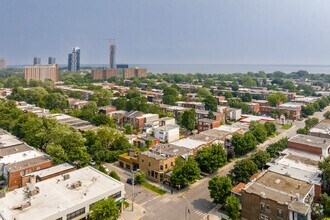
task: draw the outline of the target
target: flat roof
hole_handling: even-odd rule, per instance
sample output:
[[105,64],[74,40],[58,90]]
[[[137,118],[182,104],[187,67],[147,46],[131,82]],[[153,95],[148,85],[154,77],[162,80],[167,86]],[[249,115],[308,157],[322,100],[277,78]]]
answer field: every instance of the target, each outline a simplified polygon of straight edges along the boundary
[[248,183],[244,189],[248,193],[257,194],[264,198],[268,198],[281,204],[288,204],[289,208],[290,209],[303,214],[306,214],[310,208],[310,205],[301,202],[309,193],[313,189],[313,185],[305,182],[294,179],[293,178],[278,174],[270,171],[266,171],[263,175],[259,176],[259,178],[252,182]]
[[15,164],[25,160],[29,160],[32,159],[37,158],[44,155],[44,153],[43,153],[31,148],[30,150],[16,153],[4,156],[5,157],[0,158],[0,163],[7,164],[5,165],[10,164],[16,163]]
[[191,139],[189,138],[183,138],[185,139],[178,140],[171,143],[173,145],[184,147],[193,150],[191,149],[195,149],[207,143],[204,141]]
[[64,171],[69,170],[74,168],[76,167],[68,163],[65,163],[61,164],[44,169],[30,173],[24,176],[37,176],[41,178],[54,174]]
[[216,120],[207,118],[201,118],[203,119],[199,119],[198,122],[212,123],[217,121]]
[[315,126],[312,128],[311,128],[309,132],[312,133],[313,133],[330,134],[330,119],[324,119]]
[[4,148],[0,148],[0,157],[2,157],[13,154],[22,152],[30,150],[34,149],[33,148],[24,143],[21,144],[12,146]]
[[217,130],[224,131],[232,133],[236,132],[242,129],[238,127],[235,127],[226,125],[222,125],[216,128],[213,129]]
[[261,116],[249,115],[245,115],[245,114],[241,116],[245,119],[241,119],[240,122],[247,123],[249,123],[253,121],[265,121],[274,122],[275,120],[274,118]]
[[3,148],[16,145],[20,144],[24,143],[23,142],[17,139],[18,138],[8,133],[3,130],[2,129],[2,134],[0,136],[0,148]]
[[46,155],[41,155],[43,156],[36,157],[29,159],[23,160],[19,162],[12,163],[4,166],[8,172],[13,172],[24,169],[27,167],[35,166],[43,163],[47,161],[51,161],[50,157]]
[[280,108],[293,109],[301,109],[302,104],[298,103],[291,102],[287,102],[287,103],[280,104],[279,106]]
[[[25,191],[27,187],[20,188],[7,193],[5,197],[0,199],[0,215],[3,219],[8,220],[17,219],[15,220],[38,219],[55,219],[54,216],[60,211],[69,209],[80,204],[84,204],[88,201],[91,203],[95,202],[101,198],[106,193],[118,189],[118,191],[124,191],[124,184],[97,170],[91,167],[86,167],[69,173],[70,177],[69,179],[65,180],[60,176],[55,177],[36,183],[35,186],[39,188],[39,192],[30,199]],[[22,210],[12,208],[19,206],[23,203],[28,201],[31,200],[31,206]],[[81,186],[74,189],[70,187],[74,182],[81,181]],[[122,192],[121,198],[125,196]]]
[[151,157],[157,160],[164,160],[168,158],[179,156],[188,155],[190,154],[190,149],[170,144],[156,144],[158,145],[154,145],[150,150],[139,153],[142,155],[145,155],[149,157]]
[[289,139],[289,142],[292,142],[302,144],[309,146],[315,147],[317,148],[328,149],[330,145],[330,139],[324,138],[319,137],[315,136],[301,134],[297,134]]
[[165,125],[160,127],[154,128],[154,130],[160,130],[167,131],[175,129],[179,129],[179,126],[175,124],[167,124],[169,125]]

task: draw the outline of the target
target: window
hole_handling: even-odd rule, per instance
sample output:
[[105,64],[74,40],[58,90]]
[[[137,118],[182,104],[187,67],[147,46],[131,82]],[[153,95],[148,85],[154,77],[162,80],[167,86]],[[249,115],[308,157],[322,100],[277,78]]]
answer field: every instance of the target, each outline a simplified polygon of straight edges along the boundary
[[169,168],[168,167],[166,163],[165,165],[165,169]]
[[85,207],[78,210],[67,215],[67,220],[69,220],[73,219],[78,216],[85,213],[85,208]]
[[142,159],[142,164],[144,161],[144,159]]
[[171,162],[171,166],[173,166],[173,162]]
[[148,165],[151,166],[151,162],[149,162]]
[[260,209],[261,211],[265,211],[266,209],[266,204],[262,202],[260,204]]
[[277,209],[277,217],[283,218],[281,217],[283,217],[283,213],[282,209]]
[[163,170],[163,165],[160,165],[160,170]]
[[121,197],[121,191],[118,192],[110,196],[112,198],[116,198],[114,199]]
[[263,214],[261,214],[260,217],[261,220],[268,220],[268,216]]

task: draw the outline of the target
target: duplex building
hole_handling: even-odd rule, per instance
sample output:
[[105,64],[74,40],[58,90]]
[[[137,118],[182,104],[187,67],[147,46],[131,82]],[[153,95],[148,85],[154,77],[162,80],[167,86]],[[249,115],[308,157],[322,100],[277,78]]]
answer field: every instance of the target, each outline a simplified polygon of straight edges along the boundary
[[250,182],[241,190],[242,200],[241,218],[244,220],[257,219],[269,220],[273,219],[294,220],[304,219],[309,220],[311,219],[311,204],[314,198],[314,185],[309,183],[294,179],[288,176],[281,175],[270,171],[266,171]]
[[0,219],[7,220],[46,219],[60,219],[64,220],[77,219],[82,219],[87,216],[92,206],[98,201],[112,197],[119,203],[125,199],[125,193],[124,184],[97,170],[91,167],[87,167],[70,172],[62,176],[58,176],[33,184],[29,183],[27,186],[5,194],[0,200]]
[[215,128],[220,126],[220,121],[215,120],[207,118],[202,118],[204,119],[199,119],[198,122],[198,132],[200,132]]

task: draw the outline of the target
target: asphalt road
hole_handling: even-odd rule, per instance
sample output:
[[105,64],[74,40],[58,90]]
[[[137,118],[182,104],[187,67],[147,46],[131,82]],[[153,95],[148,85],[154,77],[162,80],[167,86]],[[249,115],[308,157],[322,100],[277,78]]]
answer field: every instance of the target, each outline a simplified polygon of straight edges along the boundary
[[[139,186],[135,186],[135,202],[143,206],[146,211],[143,220],[182,220],[193,220],[206,219],[207,213],[215,207],[209,195],[208,186],[208,182],[214,175],[227,175],[234,165],[236,161],[232,161],[225,166],[221,168],[215,173],[189,186],[189,188],[173,194],[168,193],[162,196],[157,195]],[[295,121],[290,129],[284,131],[278,135],[257,146],[257,150],[265,150],[268,145],[276,142],[284,137],[291,137],[295,135],[297,130],[305,126],[304,121]],[[121,178],[122,182],[126,182],[127,178],[131,177],[131,173],[111,164],[106,166],[111,170],[115,170]],[[125,187],[127,198],[132,199],[132,186],[125,183]],[[322,112],[317,112],[311,117],[316,117],[322,120],[324,112],[330,110],[329,106]],[[248,157],[252,154],[250,153],[239,159]]]

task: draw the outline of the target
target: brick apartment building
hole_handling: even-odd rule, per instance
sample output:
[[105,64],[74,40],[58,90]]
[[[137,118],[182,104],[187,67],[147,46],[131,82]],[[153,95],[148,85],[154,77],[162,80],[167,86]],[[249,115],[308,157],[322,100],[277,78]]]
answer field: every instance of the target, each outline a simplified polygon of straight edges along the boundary
[[142,78],[147,76],[147,69],[145,68],[141,68],[135,67],[133,68],[128,68],[124,69],[123,73],[124,75],[124,79],[127,79],[135,77]]
[[311,204],[314,198],[314,185],[291,178],[287,176],[267,171],[258,176],[258,177],[250,182],[241,190],[242,200],[241,219],[245,220],[258,219],[269,220],[273,219],[292,220],[304,219],[305,220],[311,220]]
[[105,68],[103,69],[93,69],[92,71],[93,79],[96,80],[106,80],[112,77],[116,77],[118,76],[117,71],[117,69],[113,68],[109,69]]
[[324,119],[315,126],[308,131],[309,136],[310,135],[319,137],[324,138],[330,138],[330,119]]
[[216,120],[205,118],[201,119],[199,119],[198,122],[198,132],[200,132],[215,128],[219,127],[221,123],[219,123],[221,122]]

